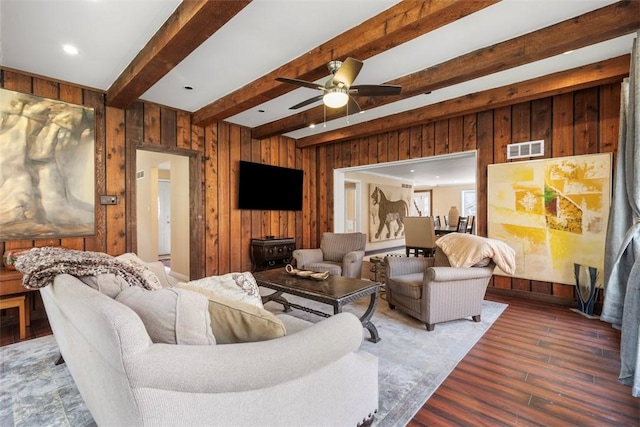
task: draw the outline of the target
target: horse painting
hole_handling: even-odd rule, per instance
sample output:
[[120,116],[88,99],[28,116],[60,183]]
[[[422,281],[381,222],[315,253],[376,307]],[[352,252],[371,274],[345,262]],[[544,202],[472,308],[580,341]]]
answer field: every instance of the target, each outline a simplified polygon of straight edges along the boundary
[[389,200],[377,185],[371,195],[372,202],[373,206],[378,205],[378,216],[379,224],[374,238],[379,239],[385,226],[387,227],[386,239],[389,239],[391,235],[393,221],[398,225],[393,237],[397,238],[404,229],[404,219],[408,214],[408,207],[406,202],[402,199],[393,201]]

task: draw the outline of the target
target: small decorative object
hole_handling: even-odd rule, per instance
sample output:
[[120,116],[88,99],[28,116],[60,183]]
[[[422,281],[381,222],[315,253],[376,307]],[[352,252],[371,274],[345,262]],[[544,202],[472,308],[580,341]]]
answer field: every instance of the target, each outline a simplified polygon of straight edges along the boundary
[[320,280],[318,281],[326,280],[329,276],[330,273],[327,271],[323,272],[318,272],[311,274],[311,276],[310,277],[315,280]]
[[292,275],[296,275],[300,270],[294,268],[291,264],[287,264],[285,267],[285,271],[289,274]]
[[315,273],[312,271],[305,270],[301,270],[296,273],[298,277],[306,278],[310,277],[310,276]]
[[576,292],[579,304],[578,309],[571,309],[591,319],[598,319],[600,316],[594,316],[594,305],[596,297],[596,283],[598,275],[597,268],[574,263],[574,271],[576,282]]
[[453,227],[457,227],[459,219],[459,212],[456,206],[451,206],[451,207],[448,214],[448,220],[449,226]]
[[30,250],[32,248],[18,248],[16,249],[10,249],[5,251],[2,258],[3,264],[7,270],[15,270],[14,264],[18,256]]

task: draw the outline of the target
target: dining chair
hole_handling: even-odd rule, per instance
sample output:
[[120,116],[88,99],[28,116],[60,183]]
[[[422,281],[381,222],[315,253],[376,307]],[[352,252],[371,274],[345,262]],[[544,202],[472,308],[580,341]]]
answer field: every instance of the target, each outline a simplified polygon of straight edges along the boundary
[[469,215],[468,217],[467,232],[471,234],[473,234],[473,229],[475,217],[474,215]]
[[448,216],[446,215],[443,216],[444,219],[445,227],[448,227],[449,225]]
[[460,216],[459,219],[457,227],[457,232],[462,233],[466,233],[467,231],[468,221],[468,217],[464,217]]
[[404,217],[406,257],[410,256],[412,251],[416,257],[420,255],[427,256],[432,256],[436,248],[435,241],[436,239],[434,227],[434,221],[433,217]]
[[434,216],[434,227],[438,228],[442,225],[441,224],[440,216]]

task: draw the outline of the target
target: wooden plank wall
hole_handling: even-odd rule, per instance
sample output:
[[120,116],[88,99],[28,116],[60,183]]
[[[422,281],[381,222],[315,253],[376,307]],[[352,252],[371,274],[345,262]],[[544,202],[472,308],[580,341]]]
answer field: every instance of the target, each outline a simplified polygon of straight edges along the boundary
[[[487,235],[487,165],[507,162],[506,149],[507,144],[532,140],[545,139],[545,158],[608,152],[616,153],[618,138],[620,94],[620,82],[592,88],[438,121],[363,138],[327,145],[303,149],[303,164],[305,168],[316,159],[318,182],[324,182],[325,177],[332,177],[332,169],[453,153],[478,149],[478,204],[477,225],[478,235]],[[317,247],[321,232],[333,229],[333,189],[329,178],[326,185],[318,184],[316,197],[318,204],[315,216],[307,223],[307,211],[303,212],[303,223],[302,242],[305,247]],[[573,286],[500,276],[495,276],[490,286],[517,294],[532,293],[558,300],[569,300],[573,298]],[[308,212],[315,212],[310,205]]]
[[[62,246],[74,249],[98,251],[116,255],[136,249],[135,201],[135,153],[138,148],[194,157],[197,161],[190,172],[193,181],[198,180],[192,187],[191,210],[199,213],[191,219],[191,251],[199,260],[194,271],[192,262],[191,277],[195,279],[209,275],[250,270],[249,248],[250,238],[268,235],[299,238],[302,232],[302,212],[270,211],[241,211],[237,209],[237,170],[239,159],[288,167],[302,168],[301,151],[295,149],[295,141],[280,136],[261,141],[251,139],[249,129],[222,123],[203,128],[191,125],[191,114],[151,103],[138,102],[125,110],[106,106],[103,92],[26,74],[13,70],[2,69],[1,87],[11,90],[87,106],[95,109],[96,125],[95,149],[96,153],[96,236],[83,238],[0,241],[0,254],[9,249],[42,246]],[[105,194],[118,195],[118,205],[103,206],[98,203],[99,196]],[[310,206],[308,196],[315,185],[315,179],[305,179],[307,187],[306,206]],[[287,189],[269,187],[268,181],[255,184],[264,186],[264,191],[287,191]],[[316,157],[307,157],[307,170],[316,171],[308,160]]]
[[[487,164],[506,162],[506,144],[545,138],[545,157],[552,157],[616,151],[619,122],[620,84],[604,85],[579,91],[433,122],[428,121],[421,125],[338,143],[296,150],[294,141],[283,136],[260,140],[251,139],[250,130],[226,123],[219,123],[203,128],[192,126],[190,113],[144,102],[137,102],[126,110],[106,107],[102,92],[2,69],[2,88],[93,107],[96,113],[96,197],[102,194],[115,194],[119,196],[118,206],[96,206],[97,236],[85,238],[28,240],[0,242],[0,250],[45,245],[62,245],[70,248],[101,251],[116,255],[136,248],[132,177],[135,172],[135,150],[141,148],[192,156],[198,160],[190,172],[196,181],[191,208],[198,214],[191,219],[191,250],[198,258],[198,269],[190,271],[192,278],[250,269],[249,248],[250,239],[267,235],[295,238],[297,247],[317,247],[322,232],[333,230],[333,169],[431,156],[477,149],[479,154],[477,231],[481,235],[486,235]],[[237,209],[237,169],[239,160],[303,169],[305,174],[303,210],[299,212],[275,211],[249,211]],[[553,283],[497,277],[490,284],[494,288],[517,293],[531,293],[562,299],[572,298],[574,287]],[[287,188],[271,188],[268,182],[259,182],[265,191],[287,191]]]

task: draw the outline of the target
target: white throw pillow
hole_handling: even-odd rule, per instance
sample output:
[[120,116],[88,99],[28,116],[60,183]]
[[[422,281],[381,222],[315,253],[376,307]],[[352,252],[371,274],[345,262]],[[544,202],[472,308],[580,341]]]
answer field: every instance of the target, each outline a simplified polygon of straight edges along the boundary
[[155,343],[177,344],[184,345],[206,345],[217,344],[211,328],[211,321],[209,313],[209,301],[207,297],[199,293],[177,288],[166,288],[154,290],[146,290],[137,286],[133,286],[122,291],[115,299],[135,311],[141,319],[151,339]]
[[106,273],[93,276],[81,276],[77,278],[94,289],[114,299],[120,292],[132,286],[124,280],[125,279],[112,273]]
[[196,280],[190,281],[186,284],[193,287],[200,287],[211,290],[231,300],[240,301],[262,308],[263,306],[257,283],[251,272],[236,273],[238,272],[215,276],[211,276]]
[[169,287],[170,285],[166,279],[166,274],[165,279],[166,285],[162,282],[158,276],[151,270],[145,261],[141,259],[134,253],[126,253],[116,257],[116,259],[124,263],[141,266],[144,268],[144,277],[149,283],[156,284],[155,288],[157,289],[165,287]]
[[516,265],[515,260],[515,251],[504,242],[496,239],[487,238],[465,233],[449,233],[436,240],[436,244],[446,255],[452,267],[470,267],[475,265],[486,259],[490,259],[507,274],[514,274]]
[[262,308],[239,301],[229,299],[209,289],[182,284],[178,284],[183,289],[187,289],[201,293],[209,299],[209,309],[212,330],[218,344],[263,341],[285,336],[286,332],[283,322],[272,313]]

